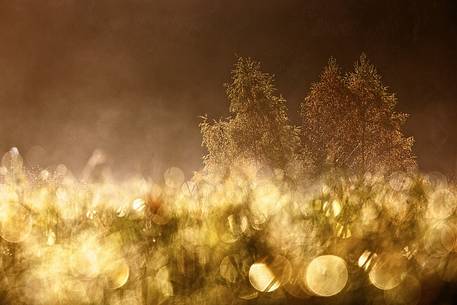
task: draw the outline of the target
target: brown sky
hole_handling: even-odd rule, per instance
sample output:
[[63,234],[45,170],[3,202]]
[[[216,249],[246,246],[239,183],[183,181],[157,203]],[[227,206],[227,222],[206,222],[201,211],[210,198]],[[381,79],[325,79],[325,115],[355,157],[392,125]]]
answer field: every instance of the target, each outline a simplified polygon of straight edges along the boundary
[[287,98],[293,120],[299,103],[329,57],[334,56],[343,67],[349,68],[361,52],[365,52],[383,75],[385,83],[399,95],[400,109],[412,114],[406,131],[416,138],[415,150],[422,168],[428,171],[439,171],[455,175],[457,165],[457,1],[342,0],[338,1],[298,0],[259,1],[159,0],[141,1],[89,0],[0,0],[0,148],[3,153],[8,147],[17,146],[29,159],[31,164],[46,166],[62,162],[78,171],[95,148],[105,149],[116,169],[123,171],[141,171],[147,174],[156,174],[167,166],[178,165],[188,172],[199,167],[201,154],[198,116],[206,113],[215,118],[228,112],[222,85],[228,78],[235,54],[255,57],[263,63],[264,69],[276,75],[281,93]]

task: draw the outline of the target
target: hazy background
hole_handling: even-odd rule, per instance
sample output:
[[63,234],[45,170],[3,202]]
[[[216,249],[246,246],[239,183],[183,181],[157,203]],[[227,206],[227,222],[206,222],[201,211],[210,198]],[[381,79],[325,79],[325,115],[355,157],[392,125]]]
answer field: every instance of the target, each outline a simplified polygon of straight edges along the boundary
[[398,95],[401,110],[412,113],[406,132],[416,138],[415,151],[422,169],[456,175],[457,165],[457,1],[342,0],[338,1],[304,0],[248,0],[230,1],[194,0],[126,1],[104,0],[0,0],[0,153],[16,145],[32,165],[39,163],[44,167],[63,162],[75,171],[79,172],[95,148],[101,148],[108,154],[110,162],[118,172],[138,172],[156,175],[168,166],[177,165],[188,173],[199,168],[203,152],[198,128],[199,116],[207,113],[212,119],[227,114],[227,105],[222,84],[229,79],[229,73],[236,54],[255,57],[262,62],[265,70],[276,75],[280,92],[287,98],[292,118],[296,119],[298,105],[330,56],[334,56],[343,67],[350,68],[361,52],[365,52],[383,75],[385,81]]

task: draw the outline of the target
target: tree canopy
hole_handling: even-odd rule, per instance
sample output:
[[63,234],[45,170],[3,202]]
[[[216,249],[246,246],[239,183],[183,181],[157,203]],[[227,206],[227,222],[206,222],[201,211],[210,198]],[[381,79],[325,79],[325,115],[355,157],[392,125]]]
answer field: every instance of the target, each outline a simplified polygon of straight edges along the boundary
[[239,160],[245,160],[254,161],[273,168],[285,169],[290,162],[294,162],[299,154],[300,146],[300,132],[298,127],[292,125],[289,120],[285,100],[277,91],[274,84],[274,76],[262,71],[260,63],[252,59],[239,57],[236,62],[232,71],[231,82],[225,85],[230,114],[227,118],[211,122],[206,117],[200,125],[203,138],[202,144],[208,152],[204,159],[205,166],[215,166],[219,168],[227,167]]
[[272,168],[287,169],[293,168],[306,174],[311,170],[318,175],[332,169],[339,169],[355,174],[362,174],[366,172],[388,173],[399,170],[408,170],[415,167],[415,158],[412,152],[413,138],[404,136],[402,129],[409,115],[396,110],[397,99],[382,82],[381,76],[363,53],[354,65],[353,71],[345,74],[332,57],[323,70],[318,81],[313,83],[308,94],[301,104],[299,113],[302,123],[301,127],[294,126],[288,119],[286,101],[276,90],[273,75],[263,72],[259,62],[249,58],[238,57],[231,74],[231,81],[226,85],[226,93],[229,104],[229,117],[210,122],[206,116],[200,126],[203,138],[202,144],[207,150],[204,160],[205,167],[221,170],[227,169],[239,161],[249,160]]
[[354,70],[344,75],[334,59],[331,59],[321,74],[319,81],[313,84],[309,93],[301,104],[300,114],[302,119],[302,134],[305,150],[309,152],[317,168],[322,171],[328,168],[339,168],[356,173],[364,173],[368,171],[375,171],[390,172],[398,170],[407,170],[415,166],[415,158],[412,152],[413,138],[404,136],[402,130],[408,115],[396,110],[397,100],[394,93],[389,92],[388,88],[382,82],[381,77],[375,68],[368,60],[363,53],[354,66]]

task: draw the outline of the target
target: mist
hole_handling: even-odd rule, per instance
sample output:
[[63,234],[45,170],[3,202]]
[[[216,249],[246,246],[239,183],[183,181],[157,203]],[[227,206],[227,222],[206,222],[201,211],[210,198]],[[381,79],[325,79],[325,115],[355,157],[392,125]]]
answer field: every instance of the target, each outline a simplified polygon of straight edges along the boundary
[[49,0],[37,2],[5,1],[0,4],[0,151],[4,152],[16,145],[32,166],[50,167],[63,163],[76,172],[80,172],[95,149],[103,150],[112,169],[122,174],[134,172],[154,176],[171,166],[179,166],[189,175],[200,168],[203,153],[198,126],[200,114],[215,118],[227,115],[228,108],[223,85],[230,77],[230,70],[236,55],[251,56],[262,62],[264,70],[275,74],[280,92],[287,98],[291,116],[295,121],[298,106],[329,57],[333,56],[344,68],[349,68],[362,52],[366,52],[399,100],[399,109],[411,114],[406,133],[416,138],[415,150],[420,167],[426,171],[440,171],[454,176],[457,166],[457,116],[455,105],[457,98],[456,60],[457,42],[456,5],[451,1],[422,2],[412,1],[372,3],[368,1],[330,1],[324,8],[319,1],[229,1],[64,1]]

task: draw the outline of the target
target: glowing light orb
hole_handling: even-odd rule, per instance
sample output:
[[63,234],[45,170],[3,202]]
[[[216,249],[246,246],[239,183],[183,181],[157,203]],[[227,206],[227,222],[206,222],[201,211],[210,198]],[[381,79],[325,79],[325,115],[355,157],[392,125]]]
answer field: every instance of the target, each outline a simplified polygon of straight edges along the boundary
[[399,253],[386,253],[379,256],[373,267],[369,273],[369,278],[373,285],[379,289],[383,290],[387,290],[392,289],[398,286],[402,281],[407,270],[407,259]]
[[367,250],[365,250],[359,258],[358,261],[358,265],[359,267],[365,269],[363,270],[368,270],[371,265],[373,261],[377,256],[376,254],[371,252]]
[[117,289],[125,285],[128,280],[130,271],[129,266],[125,260],[126,259],[120,259],[107,266],[105,272],[108,284],[108,287],[112,289]]
[[257,290],[263,292],[272,292],[279,288],[280,284],[273,273],[268,266],[264,263],[255,263],[250,267],[249,272],[249,280],[252,286]]
[[143,199],[139,198],[135,199],[134,199],[132,203],[132,207],[135,211],[140,212],[142,212],[144,210],[145,206],[145,201]]
[[55,232],[51,230],[49,230],[47,234],[47,245],[49,246],[53,246],[55,244],[56,238]]
[[325,255],[314,258],[306,269],[306,284],[310,291],[317,295],[325,297],[329,297],[337,294],[343,290],[348,280],[348,272],[346,262],[340,257],[332,255]]
[[250,207],[256,223],[260,224],[266,221],[268,217],[276,213],[281,209],[284,204],[283,198],[281,195],[280,191],[274,184],[270,183],[263,183],[254,188],[254,193],[253,200]]
[[126,209],[123,207],[118,207],[116,210],[116,216],[120,218],[124,217],[125,215],[126,217]]
[[30,214],[28,210],[20,204],[12,202],[4,204],[0,207],[0,234],[2,238],[9,242],[14,243],[19,243],[25,240],[30,234],[32,230],[32,219]]

